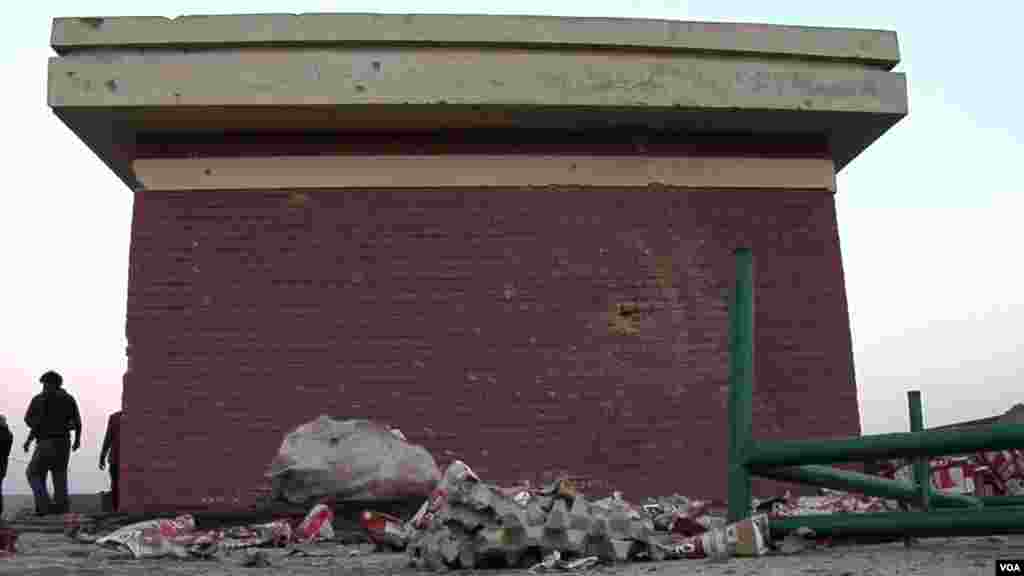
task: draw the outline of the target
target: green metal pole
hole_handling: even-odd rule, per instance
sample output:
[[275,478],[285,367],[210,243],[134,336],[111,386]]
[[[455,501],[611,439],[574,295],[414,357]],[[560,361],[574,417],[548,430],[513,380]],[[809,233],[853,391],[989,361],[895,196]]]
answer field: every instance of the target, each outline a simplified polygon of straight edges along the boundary
[[1024,533],[1024,507],[997,507],[972,510],[935,510],[927,512],[904,512],[857,514],[827,514],[799,516],[768,520],[772,538],[780,538],[802,527],[810,528],[819,537],[870,536],[903,536],[922,537],[941,536],[950,537]]
[[[828,466],[810,465],[799,467],[752,469],[754,475],[786,482],[805,484],[858,493],[888,499],[907,501],[913,501],[919,499],[919,492],[916,486],[909,483],[856,472],[841,470]],[[931,492],[932,499],[937,506],[954,507],[977,507],[982,505],[982,500],[973,497],[939,491]]]
[[983,496],[979,498],[985,507],[1004,506],[1019,506],[1024,507],[1024,496]]
[[741,248],[735,252],[736,264],[736,278],[730,312],[730,365],[729,410],[730,435],[728,497],[728,516],[731,523],[749,517],[751,511],[751,478],[745,463],[745,450],[751,443],[752,409],[752,398],[754,379],[754,292],[753,256],[750,249]]
[[[913,479],[919,490],[918,504],[922,510],[928,511],[930,507],[929,496],[931,491],[930,462],[927,457],[917,456],[913,464]],[[915,390],[907,392],[909,408],[910,432],[920,432],[924,429],[923,424],[923,414],[920,391]]]
[[765,441],[757,443],[746,450],[748,466],[758,468],[878,460],[894,458],[910,458],[918,456],[935,456],[967,454],[983,451],[993,451],[1024,448],[1024,424],[996,424],[985,428],[961,430],[930,430],[919,432],[894,433],[830,440]]

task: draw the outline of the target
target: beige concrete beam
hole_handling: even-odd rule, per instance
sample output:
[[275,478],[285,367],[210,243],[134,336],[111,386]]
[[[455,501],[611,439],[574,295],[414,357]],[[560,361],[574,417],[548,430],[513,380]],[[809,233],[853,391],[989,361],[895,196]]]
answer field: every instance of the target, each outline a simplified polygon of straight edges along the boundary
[[890,69],[900,61],[896,32],[889,31],[725,23],[707,23],[642,19],[572,18],[541,16],[468,15],[314,14],[271,14],[261,15],[189,16],[172,19],[158,17],[58,18],[53,21],[51,44],[58,53],[97,48],[162,47],[222,48],[240,46],[296,45],[398,45],[459,46],[530,46],[552,48],[603,47],[738,54],[805,59],[843,60]]
[[835,192],[834,166],[831,160],[799,158],[663,158],[628,156],[525,156],[445,155],[441,156],[304,156],[225,158],[172,158],[136,159],[132,165],[137,179],[144,189],[168,191],[187,190],[246,190],[332,188],[413,188],[430,189],[460,187],[472,188],[569,186],[639,188],[654,184],[686,188],[817,190]]
[[729,58],[686,55],[579,52],[481,51],[467,49],[419,50],[407,48],[371,49],[289,49],[277,48],[184,53],[176,51],[138,51],[75,55],[51,59],[49,70],[49,104],[54,107],[320,106],[422,104],[499,106],[639,108],[656,107],[713,110],[783,110],[807,112],[857,112],[901,115],[907,113],[906,84],[903,74],[855,68],[842,64],[790,62],[765,63],[752,58]]

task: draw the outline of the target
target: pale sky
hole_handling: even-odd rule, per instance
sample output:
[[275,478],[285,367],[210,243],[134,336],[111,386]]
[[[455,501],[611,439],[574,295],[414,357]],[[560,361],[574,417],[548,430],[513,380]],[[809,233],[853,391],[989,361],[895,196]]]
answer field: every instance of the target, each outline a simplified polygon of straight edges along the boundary
[[1019,169],[1024,162],[1024,122],[1018,108],[1023,89],[1017,47],[1024,8],[1009,2],[971,2],[967,11],[914,2],[726,1],[681,2],[645,0],[616,3],[522,0],[500,10],[461,0],[362,0],[333,3],[305,1],[132,2],[95,0],[89,3],[52,1],[20,3],[1,34],[3,136],[0,140],[7,182],[0,217],[0,242],[6,279],[0,286],[0,413],[7,415],[17,439],[3,492],[26,493],[23,415],[42,371],[53,368],[64,375],[67,389],[77,397],[84,419],[84,447],[72,457],[70,490],[81,494],[107,489],[107,476],[96,468],[106,416],[119,407],[125,348],[124,333],[131,193],[46,107],[46,75],[51,19],[60,16],[173,16],[193,14],[341,12],[422,13],[489,13],[648,18],[887,29],[898,32],[903,63],[896,70],[908,73],[910,114],[839,174],[838,213],[853,332],[862,424],[865,434],[907,430],[906,390],[922,390],[926,427],[993,415],[1024,399],[1020,386],[1024,368],[1024,294],[1020,259],[1024,206]]

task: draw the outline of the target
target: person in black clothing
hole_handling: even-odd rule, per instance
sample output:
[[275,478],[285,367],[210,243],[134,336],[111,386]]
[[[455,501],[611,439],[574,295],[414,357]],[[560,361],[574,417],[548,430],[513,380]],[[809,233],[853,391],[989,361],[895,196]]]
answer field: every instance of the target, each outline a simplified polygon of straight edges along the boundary
[[5,417],[0,414],[0,519],[2,519],[4,510],[3,503],[2,483],[6,475],[9,458],[13,443],[13,435],[8,426]]
[[[82,428],[78,406],[73,397],[62,388],[63,379],[57,372],[49,371],[41,376],[40,381],[43,385],[43,392],[33,397],[26,414],[25,421],[30,431],[23,448],[27,453],[32,440],[36,439],[36,447],[26,471],[26,475],[33,492],[37,515],[69,512],[67,472],[71,451],[79,450]],[[54,486],[54,498],[52,504],[47,490],[46,477],[50,473]],[[72,430],[76,433],[73,446],[68,435]]]
[[111,480],[111,503],[114,511],[117,511],[119,506],[119,465],[120,423],[121,411],[117,411],[109,417],[106,433],[102,445],[99,462],[100,471],[104,469],[105,465],[109,463],[109,472]]

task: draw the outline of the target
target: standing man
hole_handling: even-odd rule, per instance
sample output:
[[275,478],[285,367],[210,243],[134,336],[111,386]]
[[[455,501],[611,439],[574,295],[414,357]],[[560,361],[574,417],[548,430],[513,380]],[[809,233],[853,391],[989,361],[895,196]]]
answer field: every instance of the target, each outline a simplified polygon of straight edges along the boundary
[[5,416],[0,415],[0,521],[2,521],[4,509],[3,504],[2,483],[6,475],[9,458],[13,443],[13,435],[7,424]]
[[120,437],[119,433],[121,410],[110,415],[99,459],[99,467],[102,471],[107,463],[109,463],[109,472],[111,480],[111,497],[113,510],[117,511],[119,507],[119,451]]
[[[32,440],[36,439],[36,447],[26,471],[26,475],[33,492],[37,515],[69,512],[67,471],[71,452],[79,450],[82,428],[78,406],[73,397],[62,388],[63,378],[57,373],[49,370],[39,378],[44,390],[33,398],[26,414],[25,421],[30,430],[29,436],[24,445],[24,449],[27,453]],[[47,490],[46,479],[48,472],[51,476],[54,487],[54,498],[52,504]],[[70,440],[70,431],[76,432],[73,446]]]

